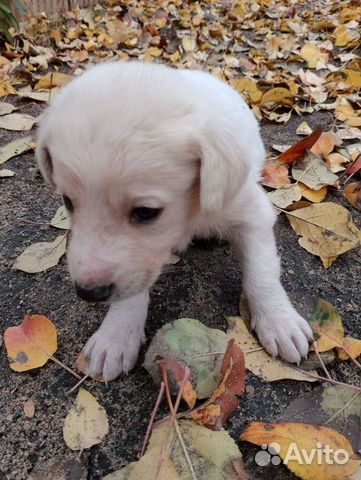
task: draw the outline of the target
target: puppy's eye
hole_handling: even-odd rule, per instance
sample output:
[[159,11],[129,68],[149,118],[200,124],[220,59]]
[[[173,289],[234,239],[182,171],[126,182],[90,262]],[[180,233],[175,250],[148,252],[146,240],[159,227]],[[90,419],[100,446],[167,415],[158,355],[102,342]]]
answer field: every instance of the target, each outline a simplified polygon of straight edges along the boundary
[[65,208],[70,212],[73,212],[74,208],[72,202],[68,196],[63,195],[63,200]]
[[135,223],[150,223],[154,221],[160,214],[162,210],[161,208],[139,207],[137,207],[132,210],[130,214],[130,220]]

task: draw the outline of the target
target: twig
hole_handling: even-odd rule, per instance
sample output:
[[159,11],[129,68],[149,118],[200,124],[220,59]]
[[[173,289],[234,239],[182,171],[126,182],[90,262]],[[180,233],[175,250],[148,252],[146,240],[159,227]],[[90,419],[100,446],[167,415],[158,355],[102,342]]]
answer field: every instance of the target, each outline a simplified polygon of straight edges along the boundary
[[297,369],[297,370],[306,375],[321,381],[325,381],[334,384],[347,388],[348,388],[357,392],[361,392],[361,387],[356,386],[354,385],[350,385],[333,379],[325,378],[327,377],[322,377],[316,374],[313,374],[307,371],[301,369]]
[[75,391],[86,379],[90,377],[90,373],[88,373],[77,382],[71,389],[66,392],[66,395],[69,395]]
[[55,357],[53,356],[49,356],[49,358],[55,362],[57,364],[66,370],[74,376],[79,380],[80,380],[83,378],[79,375],[69,367],[63,363]]
[[140,456],[141,458],[144,454],[146,450],[154,422],[156,414],[159,408],[159,406],[163,398],[165,389],[165,385],[164,382],[161,382],[160,390],[158,396],[156,403],[151,416],[143,443],[141,452]]
[[320,363],[328,379],[332,380],[332,378],[328,371],[322,358],[318,350],[317,345],[317,341],[314,341],[313,343],[313,347]]
[[340,409],[325,422],[324,425],[328,425],[330,423],[335,419],[344,411],[345,411],[348,406],[352,404],[354,400],[361,396],[361,392],[357,393]]
[[258,347],[256,348],[244,351],[243,353],[246,354],[248,354],[263,350],[264,350],[264,347]]
[[169,439],[173,424],[174,423],[175,430],[176,432],[186,460],[192,476],[192,480],[198,480],[192,464],[185,444],[176,418],[177,411],[183,394],[183,390],[186,382],[189,378],[190,372],[188,368],[185,369],[185,372],[176,401],[175,405],[174,407],[171,398],[168,380],[167,372],[165,367],[162,363],[160,366],[164,384],[165,388],[166,396],[169,407],[171,414],[169,429],[166,436],[165,441],[162,448],[162,452],[161,459],[159,464],[157,473],[156,480],[160,480],[160,475],[166,449]]

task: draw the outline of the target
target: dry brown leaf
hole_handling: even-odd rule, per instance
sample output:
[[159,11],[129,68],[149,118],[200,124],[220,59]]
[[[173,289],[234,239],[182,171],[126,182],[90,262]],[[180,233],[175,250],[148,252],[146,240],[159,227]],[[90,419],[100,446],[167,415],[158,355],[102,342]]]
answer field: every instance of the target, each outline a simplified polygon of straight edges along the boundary
[[263,170],[262,175],[263,173],[262,184],[265,186],[276,189],[288,186],[291,182],[288,174],[288,170],[285,166],[274,163],[266,163]]
[[276,87],[267,91],[263,94],[260,102],[261,106],[265,108],[270,109],[276,106],[292,107],[294,101],[293,96],[290,90],[282,87]]
[[244,353],[245,357],[245,364],[246,368],[259,377],[266,381],[271,382],[283,379],[291,379],[301,381],[314,382],[316,380],[294,368],[290,365],[272,357],[266,352],[249,330],[245,322],[242,317],[227,317],[229,327],[227,334],[228,338],[234,340]]
[[314,44],[307,44],[302,47],[300,54],[302,58],[306,60],[308,64],[308,67],[314,69],[318,67],[324,68],[328,60],[328,54],[323,51]]
[[268,197],[275,206],[281,209],[284,209],[288,207],[293,203],[300,200],[302,196],[302,192],[298,184],[294,184],[287,188],[280,188],[274,191],[266,193]]
[[66,248],[66,238],[64,235],[60,235],[52,242],[42,242],[36,243],[28,247],[15,261],[12,268],[16,270],[20,270],[29,273],[36,273],[41,272],[53,266],[57,265],[61,257],[65,254]]
[[302,159],[308,149],[309,151],[321,135],[323,131],[321,127],[317,127],[309,136],[301,140],[289,148],[277,157],[277,161],[281,163],[293,163]]
[[340,205],[330,202],[324,202],[287,213],[287,217],[292,227],[299,236],[300,234],[299,244],[309,252],[320,257],[336,257],[360,245],[361,241],[361,233],[354,224],[351,216],[347,209]]
[[31,399],[29,400],[27,400],[23,405],[23,409],[24,413],[27,418],[33,418],[35,414],[35,404],[33,400]]
[[5,115],[0,117],[0,127],[7,130],[18,131],[23,131],[30,130],[37,121],[38,120],[30,115],[19,113],[10,113],[12,114]]
[[300,181],[312,190],[318,190],[322,188],[326,185],[334,185],[338,180],[338,176],[329,171],[325,162],[320,157],[310,152],[302,162],[295,163],[292,167],[292,176],[295,180]]
[[361,181],[357,181],[359,182],[354,182],[349,184],[345,186],[343,193],[343,195],[348,201],[352,206],[359,210],[361,210]]
[[315,154],[321,156],[326,156],[332,152],[335,146],[335,137],[333,133],[331,132],[322,132],[322,134],[311,148],[310,151]]

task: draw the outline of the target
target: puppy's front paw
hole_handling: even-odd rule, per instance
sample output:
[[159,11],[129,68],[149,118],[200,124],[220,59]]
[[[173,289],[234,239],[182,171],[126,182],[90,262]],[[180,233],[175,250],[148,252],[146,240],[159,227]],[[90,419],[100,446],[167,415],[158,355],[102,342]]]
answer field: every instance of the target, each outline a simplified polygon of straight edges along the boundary
[[312,330],[308,322],[304,319],[294,310],[292,306],[288,306],[283,309],[279,310],[268,316],[265,315],[253,318],[252,325],[257,334],[260,341],[266,351],[275,357],[278,356],[291,363],[295,363],[299,364],[302,358],[306,358],[309,350],[309,342],[313,340],[313,335]]
[[84,354],[89,362],[91,376],[95,378],[99,376],[103,377],[104,381],[109,381],[114,379],[124,372],[126,373],[132,369],[136,364],[140,348],[145,339],[143,332],[139,330],[121,329],[108,329],[101,326],[97,332],[89,339],[84,349]]

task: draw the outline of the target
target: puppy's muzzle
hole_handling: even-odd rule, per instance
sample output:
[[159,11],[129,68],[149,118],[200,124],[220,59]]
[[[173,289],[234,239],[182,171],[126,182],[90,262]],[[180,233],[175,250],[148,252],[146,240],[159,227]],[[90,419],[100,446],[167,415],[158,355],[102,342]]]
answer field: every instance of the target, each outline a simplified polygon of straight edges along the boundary
[[76,283],[75,288],[77,295],[84,300],[91,302],[98,302],[105,301],[109,299],[114,289],[114,285],[112,284],[99,286],[91,288],[85,288]]

